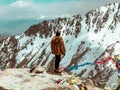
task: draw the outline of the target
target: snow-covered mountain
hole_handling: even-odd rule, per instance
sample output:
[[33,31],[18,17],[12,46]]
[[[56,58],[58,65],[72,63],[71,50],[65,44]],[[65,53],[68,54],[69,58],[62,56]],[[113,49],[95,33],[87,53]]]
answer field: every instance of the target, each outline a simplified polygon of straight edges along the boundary
[[[92,63],[103,60],[105,58],[110,57],[108,56],[120,55],[120,7],[120,3],[115,3],[105,6],[101,7],[95,10],[93,10],[89,12],[84,16],[79,15],[75,15],[69,18],[59,18],[55,20],[51,20],[42,22],[36,25],[33,25],[26,31],[22,34],[17,36],[10,37],[4,40],[0,44],[0,61],[2,61],[10,67],[18,67],[31,66],[34,64],[40,65],[49,68],[53,63],[54,57],[55,56],[51,54],[50,45],[51,38],[55,35],[55,31],[60,30],[64,39],[65,45],[67,50],[66,54],[64,58],[62,58],[61,65],[68,68],[72,65],[76,66],[88,62]],[[102,82],[104,86],[105,82],[106,82],[110,84],[113,83],[117,83],[117,70],[113,69],[114,66],[110,61],[106,63],[101,65],[93,64],[95,65],[88,65],[81,67],[76,68],[78,69],[72,69],[72,72],[75,73],[81,77],[88,77],[94,80],[95,84],[99,86],[99,82]]]

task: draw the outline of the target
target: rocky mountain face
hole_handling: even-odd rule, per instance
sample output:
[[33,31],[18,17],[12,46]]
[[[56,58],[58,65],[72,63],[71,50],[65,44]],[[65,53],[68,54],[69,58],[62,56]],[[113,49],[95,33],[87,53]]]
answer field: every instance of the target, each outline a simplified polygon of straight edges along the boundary
[[[82,64],[89,62],[93,63],[101,60],[109,56],[112,56],[120,54],[120,3],[116,3],[101,7],[95,10],[93,10],[89,12],[84,16],[79,15],[75,15],[69,18],[59,18],[55,20],[45,21],[40,23],[36,25],[33,25],[26,31],[23,34],[16,36],[9,37],[1,42],[0,45],[0,61],[9,66],[10,67],[23,67],[27,66],[30,67],[35,64],[43,66],[49,68],[53,63],[54,59],[54,55],[51,54],[50,46],[50,42],[53,35],[54,36],[56,31],[59,30],[61,31],[61,35],[64,39],[65,44],[67,52],[64,58],[62,58],[61,65],[65,67],[69,67],[72,65],[74,66]],[[108,61],[107,63],[100,65],[95,64],[91,66],[87,65],[82,67],[78,67],[77,69],[72,70],[72,72],[80,76],[81,77],[88,77],[92,79],[98,87],[100,83],[101,82],[104,86],[106,82],[107,83],[109,84],[113,83],[117,83],[117,71],[112,68],[110,63],[110,66]],[[113,80],[114,77],[114,82]]]
[[5,37],[0,36],[0,40],[1,42],[4,38]]

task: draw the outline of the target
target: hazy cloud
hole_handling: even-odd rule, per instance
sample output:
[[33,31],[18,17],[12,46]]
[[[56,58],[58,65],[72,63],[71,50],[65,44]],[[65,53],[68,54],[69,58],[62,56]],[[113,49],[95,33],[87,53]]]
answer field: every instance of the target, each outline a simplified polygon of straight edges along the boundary
[[[52,0],[48,0],[49,3],[47,3],[47,0],[17,0],[15,1],[16,0],[11,0],[12,2],[8,4],[0,4],[1,11],[0,12],[0,18],[14,19],[21,18],[38,18],[42,16],[42,18],[45,17],[51,17],[58,16],[69,15],[82,14],[82,15],[89,11],[90,10],[94,9],[107,4],[115,2],[119,2],[119,0],[61,0],[61,3],[60,1]],[[2,0],[0,0],[1,3]],[[46,1],[46,3],[44,2]],[[42,3],[43,2],[45,3]]]

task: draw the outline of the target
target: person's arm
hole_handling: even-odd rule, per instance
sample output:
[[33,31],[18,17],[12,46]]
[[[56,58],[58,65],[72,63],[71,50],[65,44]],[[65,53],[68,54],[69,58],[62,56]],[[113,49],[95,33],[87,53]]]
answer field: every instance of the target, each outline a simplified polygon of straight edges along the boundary
[[54,48],[53,37],[51,40],[51,44],[50,42],[51,46],[51,51],[53,55],[54,53]]
[[61,36],[61,48],[62,54],[65,54],[66,52],[66,50],[63,39],[62,38]]

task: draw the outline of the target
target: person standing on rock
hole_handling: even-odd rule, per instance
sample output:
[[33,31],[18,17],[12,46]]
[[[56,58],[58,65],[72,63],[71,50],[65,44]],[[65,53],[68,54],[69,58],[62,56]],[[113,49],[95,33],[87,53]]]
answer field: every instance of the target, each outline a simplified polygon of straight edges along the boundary
[[59,65],[61,60],[61,56],[62,54],[64,58],[66,51],[66,50],[63,39],[60,35],[60,31],[57,31],[56,34],[56,36],[53,36],[51,40],[51,51],[53,55],[54,53],[55,57],[55,67],[54,71],[58,73],[62,71],[59,70]]

